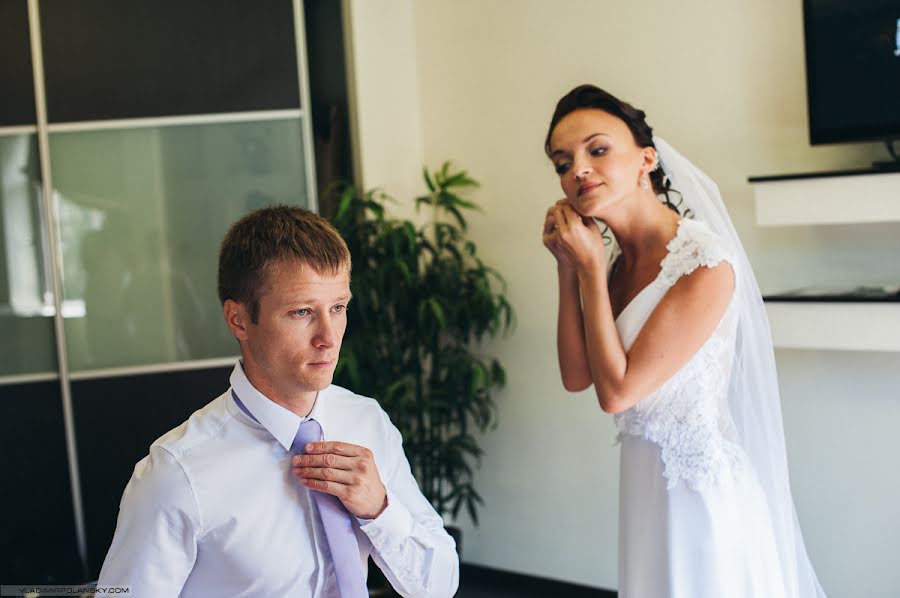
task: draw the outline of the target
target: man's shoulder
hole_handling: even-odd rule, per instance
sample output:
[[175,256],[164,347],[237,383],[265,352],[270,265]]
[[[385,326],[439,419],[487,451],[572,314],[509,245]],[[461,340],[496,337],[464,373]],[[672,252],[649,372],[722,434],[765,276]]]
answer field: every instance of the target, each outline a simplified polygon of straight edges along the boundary
[[178,460],[197,446],[216,439],[220,437],[223,427],[234,418],[227,408],[227,391],[190,415],[188,419],[178,426],[165,433],[152,443],[150,449],[164,450]]
[[374,408],[381,409],[379,404],[375,399],[362,395],[343,387],[332,384],[322,391],[328,401],[332,403],[340,403],[349,408],[361,408],[359,409]]
[[330,414],[346,424],[368,429],[379,436],[390,434],[390,430],[393,426],[389,416],[382,408],[377,400],[354,392],[348,389],[335,385],[330,385],[323,392],[328,405],[327,409]]

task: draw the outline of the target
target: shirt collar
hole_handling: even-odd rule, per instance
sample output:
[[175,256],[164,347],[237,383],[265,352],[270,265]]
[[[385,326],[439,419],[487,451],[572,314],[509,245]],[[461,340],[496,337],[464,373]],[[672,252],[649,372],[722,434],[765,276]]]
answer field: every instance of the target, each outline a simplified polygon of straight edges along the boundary
[[322,399],[324,391],[319,392],[310,414],[306,417],[301,417],[273,401],[264,395],[252,385],[244,372],[241,362],[238,360],[230,377],[231,388],[260,424],[264,428],[289,452],[302,421],[312,418],[319,422],[323,432],[323,438],[327,438],[326,423],[323,419],[326,410]]

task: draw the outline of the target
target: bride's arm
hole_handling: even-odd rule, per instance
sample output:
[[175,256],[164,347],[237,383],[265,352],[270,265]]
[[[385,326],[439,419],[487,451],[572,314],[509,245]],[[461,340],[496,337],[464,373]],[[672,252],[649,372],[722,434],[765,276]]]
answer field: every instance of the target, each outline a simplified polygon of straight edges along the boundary
[[548,209],[543,228],[543,243],[557,260],[559,292],[557,331],[557,351],[560,372],[564,388],[569,391],[580,391],[591,385],[592,381],[590,368],[587,358],[584,333],[584,325],[578,278],[575,263],[567,252],[560,246],[559,223],[565,221],[562,210],[566,200],[560,200]]
[[601,407],[605,412],[616,413],[627,410],[659,387],[685,364],[712,334],[727,308],[734,286],[734,273],[726,261],[712,267],[699,267],[693,273],[681,277],[669,290],[653,311],[629,351],[625,352],[614,322],[606,281],[605,268],[587,264],[579,265],[578,277],[582,293],[586,347],[593,384]]
[[587,356],[584,322],[580,294],[578,275],[574,268],[562,266],[558,267],[559,289],[559,299],[557,337],[557,351],[561,376],[564,388],[572,392],[584,390],[593,383],[591,371]]

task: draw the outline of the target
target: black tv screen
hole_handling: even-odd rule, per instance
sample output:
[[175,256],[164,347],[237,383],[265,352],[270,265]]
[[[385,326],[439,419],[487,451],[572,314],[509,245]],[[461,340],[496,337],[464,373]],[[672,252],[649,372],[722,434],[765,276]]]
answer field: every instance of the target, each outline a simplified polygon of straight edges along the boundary
[[804,11],[808,101],[810,140],[812,144],[895,139],[900,137],[900,0],[804,0]]

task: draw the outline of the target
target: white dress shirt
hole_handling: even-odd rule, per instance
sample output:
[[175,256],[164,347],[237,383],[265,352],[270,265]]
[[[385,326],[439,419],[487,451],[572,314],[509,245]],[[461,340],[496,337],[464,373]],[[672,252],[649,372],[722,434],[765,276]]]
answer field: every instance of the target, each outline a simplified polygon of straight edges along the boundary
[[[338,590],[324,532],[309,490],[291,474],[290,449],[302,418],[268,399],[251,385],[238,362],[231,376],[231,388],[152,444],[148,456],[138,462],[122,497],[115,535],[99,576],[99,585],[130,585],[130,596],[154,598],[167,597],[338,597]],[[346,442],[370,448],[387,491],[388,505],[375,520],[356,520],[354,525],[360,549],[360,567],[365,568],[370,554],[396,590],[405,597],[451,597],[457,592],[459,564],[454,542],[444,529],[441,518],[420,492],[403,451],[401,436],[377,402],[334,385],[319,392],[310,416],[320,423],[325,440]],[[234,403],[232,389],[260,423],[253,421]]]

